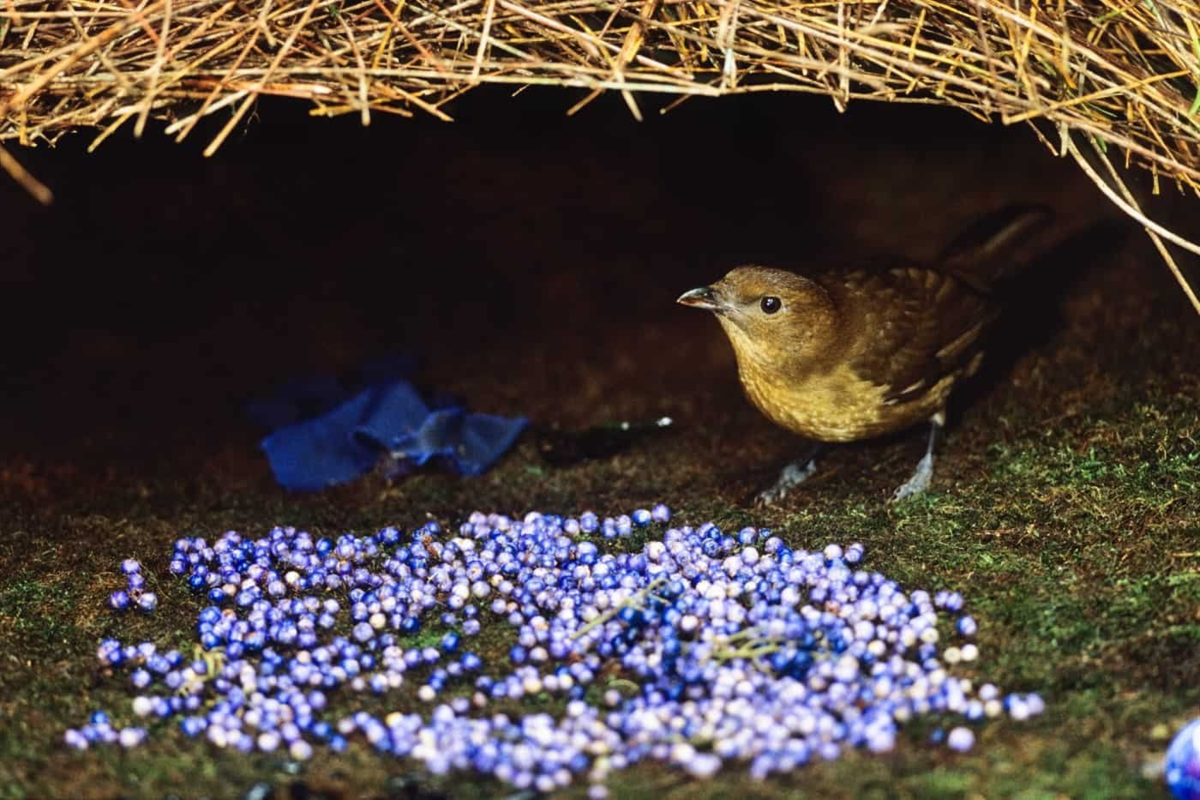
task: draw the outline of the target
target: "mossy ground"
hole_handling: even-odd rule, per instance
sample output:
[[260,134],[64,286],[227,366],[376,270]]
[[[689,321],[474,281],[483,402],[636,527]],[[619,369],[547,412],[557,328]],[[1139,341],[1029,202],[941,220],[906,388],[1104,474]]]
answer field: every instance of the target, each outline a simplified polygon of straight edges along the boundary
[[[294,290],[286,316],[320,320],[273,340],[260,313],[199,305],[212,319],[154,343],[131,331],[91,329],[28,369],[5,425],[0,495],[0,796],[237,796],[269,787],[279,796],[496,796],[508,789],[470,776],[430,777],[412,763],[379,758],[358,742],[339,757],[322,752],[301,768],[278,756],[230,754],[182,737],[173,724],[155,725],[149,745],[128,753],[112,748],[68,753],[60,735],[101,707],[130,722],[128,681],[96,666],[95,644],[105,636],[189,649],[198,600],[165,570],[172,541],[180,535],[256,534],[286,522],[324,536],[420,522],[427,513],[449,523],[474,510],[619,513],[662,500],[685,522],[769,526],[795,546],[862,541],[871,567],[914,587],[961,590],[980,626],[981,659],[958,672],[1014,690],[1043,692],[1048,712],[1030,722],[992,721],[979,727],[975,751],[959,756],[927,743],[937,719],[908,726],[894,753],[879,758],[856,753],[757,785],[736,765],[704,784],[652,765],[626,770],[610,783],[618,797],[835,796],[882,797],[1147,797],[1164,793],[1143,769],[1165,750],[1166,736],[1200,709],[1200,326],[1134,232],[1101,233],[1085,231],[1038,269],[1060,268],[1070,279],[1037,282],[1002,329],[989,371],[963,393],[929,495],[896,506],[885,502],[921,454],[922,433],[851,446],[830,453],[812,483],[774,508],[756,511],[746,500],[796,447],[756,415],[740,396],[727,347],[710,319],[670,306],[675,293],[714,276],[676,264],[651,277],[633,268],[593,277],[602,257],[578,255],[578,239],[544,242],[526,278],[506,276],[504,286],[520,286],[531,311],[483,334],[496,308],[437,308],[444,288],[432,277],[427,301],[389,318],[362,319],[351,302],[325,308]],[[465,481],[431,470],[391,484],[376,476],[319,495],[290,497],[274,485],[238,408],[239,398],[316,362],[345,368],[365,353],[410,341],[434,324],[441,333],[423,378],[491,410],[569,427],[670,413],[676,430],[611,457],[564,469],[544,464],[530,436],[486,476]],[[918,201],[891,206],[912,175],[929,174],[926,196],[963,192],[972,179],[932,169],[911,153],[879,181],[881,163],[860,163],[857,181],[838,182],[812,163],[807,174],[822,185],[826,216],[856,237],[891,244],[904,239],[902,218],[929,227]],[[635,218],[665,199],[663,174],[586,168],[604,213]],[[140,558],[162,604],[153,616],[107,610],[121,558]],[[465,188],[451,180],[431,203],[459,192],[508,198],[529,176],[499,168],[501,189]],[[471,645],[499,669],[510,641],[504,633],[489,633]],[[510,221],[488,222],[499,249],[519,239]],[[515,146],[479,161],[529,163]],[[420,707],[409,691],[387,698],[392,709]],[[538,177],[542,188],[563,184],[561,164]],[[1013,188],[993,186],[971,202],[980,207]],[[530,207],[562,214],[552,192]],[[1087,190],[1045,179],[1049,195]],[[690,192],[677,192],[679,220],[688,218]],[[933,247],[921,238],[906,249],[920,256]],[[820,144],[844,155],[835,132]],[[505,207],[503,214],[534,218],[538,213]],[[555,269],[575,256],[579,273]],[[477,264],[466,274],[498,280]],[[697,257],[708,270],[724,256]],[[958,163],[977,157],[963,145]],[[1045,156],[1018,148],[1020,160]],[[858,203],[853,222],[840,213]],[[458,313],[477,322],[450,324]]]

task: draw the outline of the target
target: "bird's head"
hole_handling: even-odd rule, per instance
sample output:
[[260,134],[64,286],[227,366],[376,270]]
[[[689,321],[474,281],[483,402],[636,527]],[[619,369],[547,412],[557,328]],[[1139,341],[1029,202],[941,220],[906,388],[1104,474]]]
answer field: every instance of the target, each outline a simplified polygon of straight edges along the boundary
[[716,315],[732,344],[741,368],[783,369],[791,365],[809,364],[829,350],[836,338],[836,309],[827,292],[817,282],[788,271],[754,266],[742,266],[734,269],[714,284],[689,291],[677,299],[680,304],[711,311]]

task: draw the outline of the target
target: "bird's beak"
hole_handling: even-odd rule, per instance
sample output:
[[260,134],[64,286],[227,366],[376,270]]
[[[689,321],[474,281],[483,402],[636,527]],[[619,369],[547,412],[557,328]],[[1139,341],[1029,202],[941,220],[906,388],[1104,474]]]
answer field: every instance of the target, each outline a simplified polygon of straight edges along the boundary
[[677,303],[683,305],[712,311],[716,311],[722,308],[717,298],[715,293],[711,287],[701,287],[686,292],[677,299]]

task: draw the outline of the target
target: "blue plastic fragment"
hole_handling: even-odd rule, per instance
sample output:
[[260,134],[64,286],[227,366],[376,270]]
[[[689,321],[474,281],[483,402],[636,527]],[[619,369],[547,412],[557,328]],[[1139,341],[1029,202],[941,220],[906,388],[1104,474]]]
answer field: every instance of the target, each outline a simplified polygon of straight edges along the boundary
[[278,483],[291,491],[316,491],[334,485],[351,481],[370,470],[378,459],[378,452],[367,443],[357,440],[351,434],[369,403],[368,393],[364,392],[321,416],[280,428],[262,440],[261,445],[267,456]]
[[[461,475],[479,476],[510,448],[527,424],[527,420],[472,413],[453,405],[431,409],[410,382],[393,376],[400,370],[378,365],[362,370],[362,375],[385,380],[361,387],[357,392],[344,388],[340,382],[326,378],[288,384],[277,398],[252,401],[246,410],[257,422],[275,430],[260,442],[280,485],[292,491],[315,491],[353,480],[372,469],[385,453],[399,462],[420,466],[437,457]],[[396,367],[408,367],[407,362],[397,362]]]
[[394,451],[400,442],[409,439],[418,432],[430,414],[430,410],[414,387],[405,381],[394,381],[384,385],[369,388],[359,396],[368,400],[364,410],[352,432],[359,438],[371,443],[375,449]]
[[524,418],[513,419],[483,414],[469,413],[460,408],[447,408],[430,413],[418,428],[392,438],[387,447],[394,457],[406,459],[419,466],[436,457],[443,457],[461,474],[471,476],[480,474],[493,464],[498,457],[512,445],[527,423]]

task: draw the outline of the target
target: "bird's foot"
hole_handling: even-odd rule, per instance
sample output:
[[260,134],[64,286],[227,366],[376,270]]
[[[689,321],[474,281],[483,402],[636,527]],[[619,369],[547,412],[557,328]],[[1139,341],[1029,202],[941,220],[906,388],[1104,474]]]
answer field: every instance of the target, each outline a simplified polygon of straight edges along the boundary
[[923,493],[929,488],[933,473],[933,455],[928,453],[920,461],[911,477],[893,493],[892,502],[897,502],[907,498],[914,497]]
[[761,492],[756,496],[755,503],[758,507],[768,506],[782,499],[793,489],[803,483],[815,473],[817,468],[815,459],[810,459],[806,462],[797,461],[786,466],[782,471],[774,484]]

